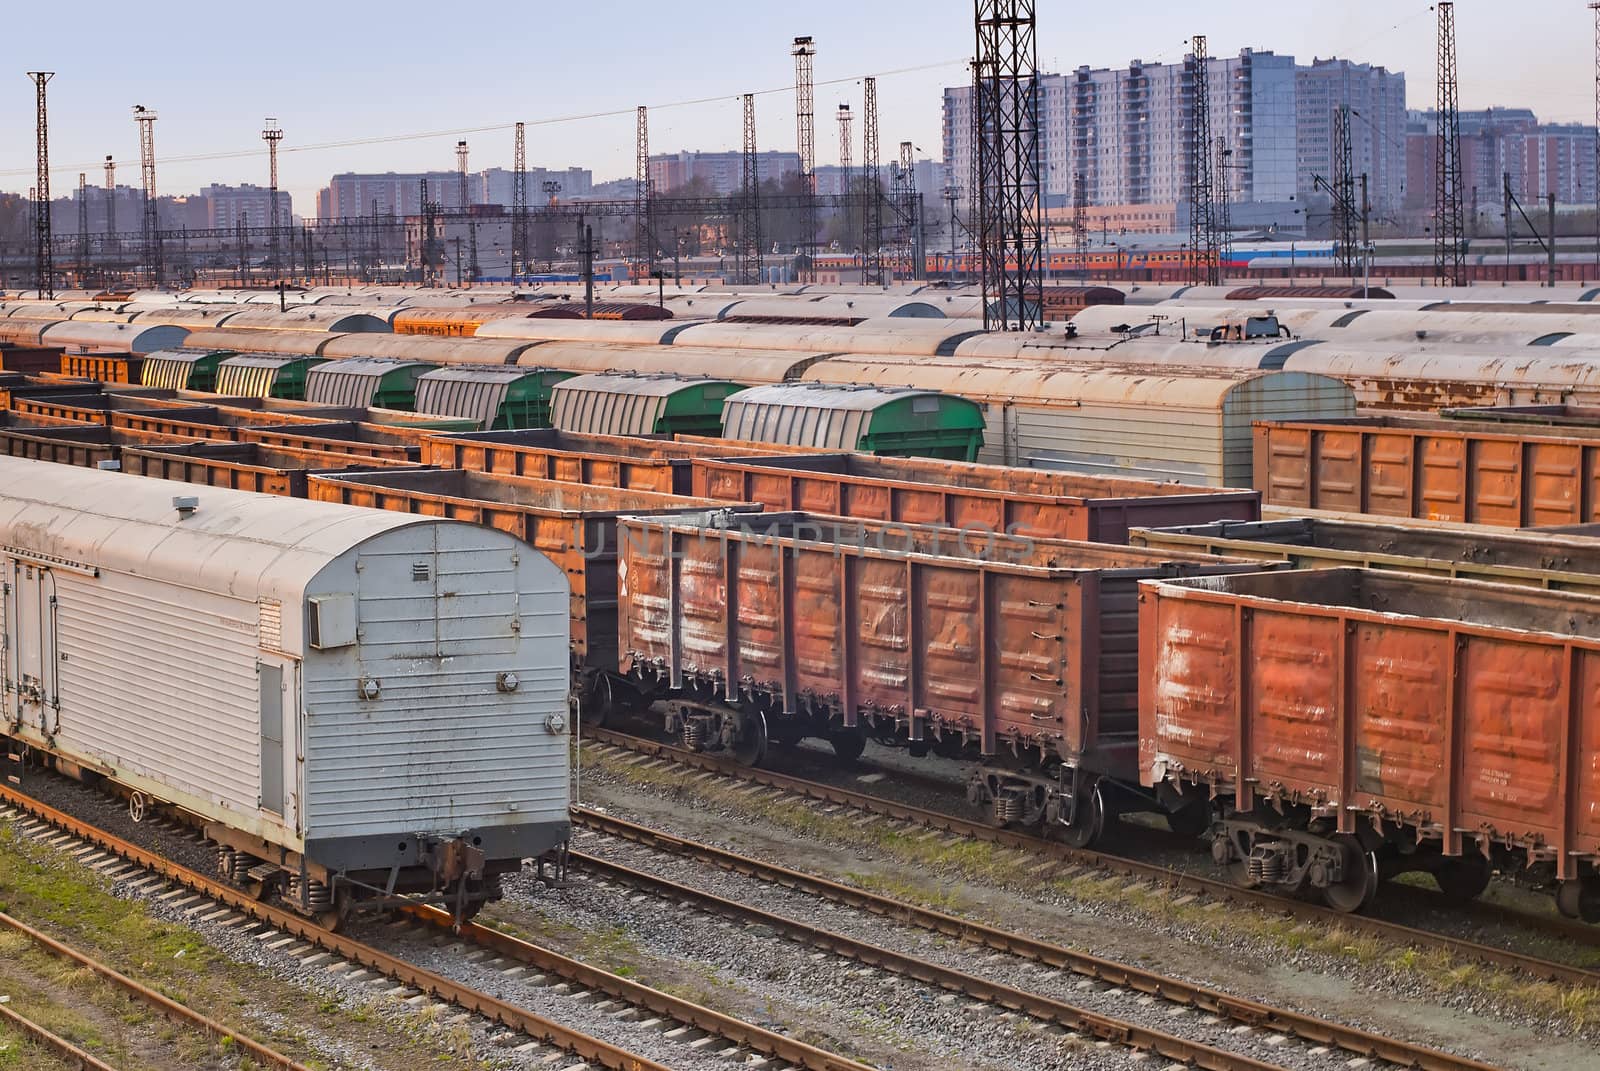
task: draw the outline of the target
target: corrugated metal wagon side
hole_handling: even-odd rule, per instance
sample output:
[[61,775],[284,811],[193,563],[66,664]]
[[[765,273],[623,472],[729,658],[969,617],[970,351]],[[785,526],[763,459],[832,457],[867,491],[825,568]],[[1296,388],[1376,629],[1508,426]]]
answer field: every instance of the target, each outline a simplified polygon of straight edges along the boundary
[[1483,524],[1514,528],[1585,523],[1600,519],[1600,431],[1579,428],[1531,429],[1456,421],[1387,417],[1323,422],[1261,422],[1254,425],[1254,479],[1269,505]]
[[1032,537],[1125,544],[1129,527],[1223,520],[1258,520],[1260,493],[1233,489],[1201,490],[1192,486],[955,462],[819,454],[806,456],[741,459],[697,459],[692,462],[694,494],[698,497],[762,503],[768,510],[792,510],[852,518],[985,530]]
[[[791,513],[744,515],[712,513],[619,521],[619,641],[625,670],[649,693],[668,699],[667,727],[692,747],[729,751],[744,762],[759,763],[770,740],[828,739],[842,758],[856,758],[869,735],[908,749],[978,762],[968,788],[971,803],[991,808],[996,821],[1063,826],[1080,845],[1095,840],[1113,810],[1147,809],[1150,796],[1136,791],[1138,658],[1134,585],[1143,578],[1257,570],[1257,563],[1094,544],[1012,538],[943,528],[871,524]],[[1184,814],[1205,827],[1209,811],[1202,800]]]
[[427,470],[308,475],[308,496],[312,499],[472,522],[512,534],[527,541],[562,568],[570,583],[574,683],[583,699],[593,700],[591,724],[613,707],[628,705],[635,697],[613,693],[617,681],[617,520],[622,515],[651,515],[700,510],[718,505],[710,501],[636,491],[457,470]]
[[1212,847],[1241,883],[1317,890],[1335,908],[1356,911],[1373,900],[1381,879],[1412,869],[1432,872],[1446,893],[1466,899],[1483,891],[1493,865],[1557,884],[1564,914],[1600,919],[1600,597],[1343,568],[1141,584],[1140,595],[1141,666],[1149,681],[1140,704],[1141,772],[1145,783],[1171,793],[1221,796],[1230,806]]

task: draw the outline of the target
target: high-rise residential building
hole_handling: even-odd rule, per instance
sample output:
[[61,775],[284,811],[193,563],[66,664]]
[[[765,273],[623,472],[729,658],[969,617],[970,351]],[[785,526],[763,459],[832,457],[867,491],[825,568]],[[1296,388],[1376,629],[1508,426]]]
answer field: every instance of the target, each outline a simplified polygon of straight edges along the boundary
[[[212,184],[202,190],[198,196],[203,205],[203,226],[209,228],[227,228],[235,226],[241,220],[248,226],[265,226],[271,218],[270,189],[250,184],[231,186]],[[293,219],[292,200],[287,190],[279,189],[278,194],[278,225],[285,226]]]
[[[421,173],[402,173],[388,172],[380,174],[343,173],[334,175],[319,197],[318,216],[325,219],[391,214],[401,216],[418,214],[421,210],[421,182],[427,180],[429,200],[453,209],[459,202],[459,173],[451,170]],[[473,183],[469,174],[469,196],[481,188],[481,183]]]
[[[1462,187],[1469,220],[1498,234],[1503,212],[1503,189],[1508,178],[1513,193],[1532,216],[1535,204],[1553,192],[1559,205],[1592,206],[1596,195],[1596,128],[1588,124],[1541,124],[1532,110],[1519,108],[1495,108],[1460,112]],[[1434,191],[1434,170],[1437,148],[1436,114],[1431,110],[1410,112],[1405,139],[1408,177],[1404,208],[1415,213],[1431,213]]]
[[[1206,73],[1213,138],[1222,138],[1225,154],[1216,182],[1231,201],[1280,204],[1286,212],[1303,211],[1315,164],[1326,165],[1329,151],[1313,152],[1316,137],[1331,137],[1331,123],[1323,110],[1347,91],[1365,119],[1352,125],[1358,172],[1366,162],[1372,201],[1387,211],[1398,207],[1404,183],[1404,74],[1343,60],[1319,60],[1302,67],[1290,56],[1246,49],[1236,56],[1207,59]],[[1082,175],[1089,205],[1180,205],[1188,199],[1191,182],[1195,63],[1192,56],[1172,64],[1133,62],[1120,69],[1079,67],[1074,73],[1040,75],[1039,150],[1042,192],[1047,206],[1058,209],[1072,204],[1078,175]],[[952,182],[967,196],[974,182],[972,86],[962,85],[944,90],[944,155]]]
[[[684,151],[670,154],[652,155],[649,162],[649,171],[653,192],[663,195],[699,181],[708,195],[722,196],[738,191],[742,185],[743,153],[734,151],[722,152]],[[757,154],[757,173],[761,182],[799,173],[800,164],[798,152],[768,151]]]
[[[583,199],[591,197],[594,191],[593,174],[589,169],[576,167],[553,169],[542,167],[528,167],[527,172],[527,185],[528,197],[531,204],[546,203],[551,195],[546,184],[555,184],[554,196],[561,200]],[[514,171],[496,167],[484,170],[475,176],[481,184],[477,202],[511,207],[514,202]]]

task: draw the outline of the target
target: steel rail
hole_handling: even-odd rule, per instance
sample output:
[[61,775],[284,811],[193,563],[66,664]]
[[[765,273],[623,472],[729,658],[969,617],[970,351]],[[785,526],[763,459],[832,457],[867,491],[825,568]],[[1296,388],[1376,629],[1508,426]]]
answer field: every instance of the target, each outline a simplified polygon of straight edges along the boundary
[[12,1026],[27,1036],[49,1048],[65,1060],[76,1064],[81,1071],[120,1071],[115,1067],[97,1058],[39,1024],[14,1011],[6,1002],[0,1001],[0,1021]]
[[[976,945],[994,949],[1207,1012],[1253,1027],[1267,1028],[1313,1042],[1424,1071],[1483,1071],[1488,1066],[1470,1059],[1375,1034],[1357,1028],[1265,1004],[921,906],[677,836],[584,807],[573,808],[572,819],[577,826],[878,915],[914,925]],[[589,853],[574,853],[588,863]]]
[[[577,984],[716,1035],[770,1057],[813,1071],[874,1071],[871,1067],[647,986],[491,928],[468,922],[456,931],[461,938],[506,957],[569,980]],[[454,927],[450,914],[431,906],[419,905],[402,909],[410,918],[448,932]]]
[[573,1029],[354,940],[321,928],[305,918],[262,902],[32,798],[0,784],[0,801],[163,877],[321,949],[490,1020],[616,1071],[670,1071],[667,1067],[611,1043]]
[[721,915],[765,926],[815,947],[946,990],[962,994],[1136,1050],[1148,1051],[1210,1071],[1281,1071],[1278,1065],[1265,1063],[1247,1055],[1224,1050],[993,981],[799,921],[585,853],[574,851],[571,859],[585,871],[649,891],[678,903],[693,903]]
[[0,912],[0,924],[26,936],[51,954],[71,961],[112,983],[138,1000],[158,1010],[168,1017],[197,1027],[219,1040],[227,1039],[258,1062],[289,1071],[310,1071],[306,1066],[254,1039],[237,1031],[154,990],[6,913]]
[[1535,956],[1366,916],[1335,911],[1324,906],[1091,849],[1075,849],[1058,842],[847,789],[748,766],[729,760],[610,730],[584,728],[585,736],[603,743],[821,801],[842,805],[929,828],[1127,877],[1164,884],[1178,890],[1290,914],[1326,925],[1364,932],[1398,944],[1440,949],[1461,957],[1566,984],[1600,988],[1600,971],[1551,961]]

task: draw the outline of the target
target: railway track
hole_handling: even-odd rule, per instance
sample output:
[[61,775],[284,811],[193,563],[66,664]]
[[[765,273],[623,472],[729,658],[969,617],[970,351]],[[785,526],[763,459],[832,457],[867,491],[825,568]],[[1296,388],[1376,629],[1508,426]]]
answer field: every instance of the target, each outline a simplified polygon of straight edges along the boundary
[[[734,780],[764,786],[796,797],[857,809],[894,821],[1004,846],[1067,864],[1166,886],[1182,894],[1254,906],[1272,912],[1287,912],[1300,919],[1368,934],[1398,945],[1440,950],[1468,960],[1520,972],[1536,978],[1572,985],[1600,988],[1600,970],[1546,960],[1533,955],[1363,915],[1339,912],[1323,906],[1093,849],[1077,849],[1040,837],[893,801],[871,794],[740,764],[735,761],[612,730],[585,728],[585,735],[597,746],[609,746],[643,756],[658,758]],[[1585,934],[1590,943],[1600,938]]]
[[0,998],[0,1024],[8,1025],[30,1039],[54,1053],[67,1065],[76,1067],[82,1071],[120,1071],[115,1066],[101,1060],[64,1038],[9,1007],[9,998]]
[[[1069,971],[1092,981],[1156,997],[1253,1030],[1275,1031],[1313,1045],[1339,1048],[1353,1055],[1426,1071],[1485,1071],[1487,1065],[1467,1058],[1375,1034],[1343,1024],[1253,1001],[1124,963],[1115,962],[1047,942],[684,838],[584,807],[572,811],[575,827],[590,834],[622,840],[656,853],[711,866],[827,902],[916,927],[1054,970]],[[781,929],[797,939],[958,991],[1066,1025],[1077,1014],[1068,1005],[1040,997],[1016,1004],[1014,993],[988,994],[967,989],[970,976],[924,961],[915,961],[709,892],[583,851],[574,851],[573,859],[581,868],[683,903],[692,901],[709,912]],[[1191,1052],[1168,1052],[1152,1042],[1151,1050],[1178,1060],[1195,1059]]]
[[[136,1000],[178,1023],[194,1028],[218,1041],[225,1040],[262,1066],[291,1071],[309,1071],[304,1065],[241,1032],[216,1021],[146,986],[92,957],[0,911],[0,926],[27,937],[38,947],[56,957],[76,964]],[[92,1066],[104,1066],[101,1062],[86,1054],[58,1049],[56,1042],[40,1035],[33,1029],[23,1027],[31,1036],[73,1059],[93,1060]]]
[[[9,819],[22,834],[75,856],[110,877],[146,887],[193,917],[241,915],[257,925],[236,930],[254,936],[268,948],[280,948],[328,971],[347,963],[346,979],[362,973],[398,983],[390,992],[417,1006],[436,1001],[481,1017],[509,1032],[493,1041],[516,1052],[535,1055],[544,1047],[575,1055],[580,1061],[617,1071],[668,1071],[668,1066],[614,1042],[575,1029],[351,937],[326,930],[299,915],[278,909],[38,800],[0,785],[0,820]],[[658,1031],[670,1044],[697,1053],[718,1037],[728,1042],[713,1055],[759,1055],[773,1071],[791,1067],[812,1071],[871,1071],[867,1066],[578,962],[503,933],[469,923],[453,936],[447,914],[418,906],[392,925],[409,929],[424,926],[441,933],[441,943],[479,946],[496,958],[483,957],[482,967],[497,970],[504,981],[536,989],[546,987],[571,1000],[606,999],[605,1014],[620,1021],[627,1014],[637,1029]]]

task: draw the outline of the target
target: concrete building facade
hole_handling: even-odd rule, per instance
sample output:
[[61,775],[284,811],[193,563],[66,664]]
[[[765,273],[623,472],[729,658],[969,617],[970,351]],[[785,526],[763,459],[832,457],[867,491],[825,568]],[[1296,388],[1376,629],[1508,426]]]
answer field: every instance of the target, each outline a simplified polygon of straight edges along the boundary
[[[732,193],[742,188],[743,156],[741,152],[716,152],[683,151],[651,156],[649,164],[650,179],[655,193],[664,194],[688,185],[698,179],[706,184],[708,193],[719,196]],[[797,152],[767,151],[757,154],[757,173],[760,181],[780,180],[786,175],[798,173],[801,167]]]
[[[1397,208],[1404,183],[1403,150],[1384,148],[1386,136],[1400,145],[1404,119],[1404,74],[1344,60],[1318,60],[1307,66],[1297,65],[1292,56],[1245,49],[1236,56],[1209,58],[1206,70],[1212,133],[1227,151],[1217,184],[1233,201],[1293,204],[1311,188],[1312,165],[1328,156],[1312,151],[1315,138],[1329,136],[1331,126],[1321,110],[1340,93],[1350,92],[1372,120],[1355,129],[1356,158],[1370,162],[1373,203]],[[1045,203],[1054,208],[1072,204],[1077,174],[1082,174],[1088,203],[1101,206],[1181,203],[1187,200],[1192,180],[1192,140],[1196,66],[1192,56],[1173,64],[1133,62],[1120,69],[1080,67],[1072,73],[1040,76],[1039,162]],[[945,89],[943,125],[944,156],[955,184],[967,190],[974,182],[972,86]]]

